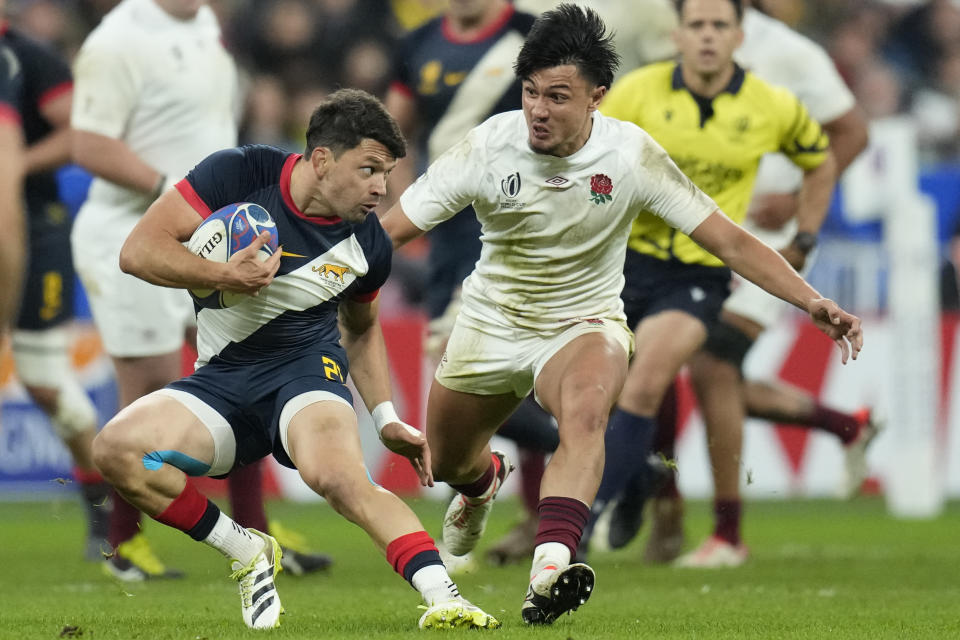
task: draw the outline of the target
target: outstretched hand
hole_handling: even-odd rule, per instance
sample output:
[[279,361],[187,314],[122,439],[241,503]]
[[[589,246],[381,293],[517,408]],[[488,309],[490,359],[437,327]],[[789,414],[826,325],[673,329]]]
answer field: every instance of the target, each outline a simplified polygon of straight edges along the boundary
[[279,268],[282,253],[279,249],[267,258],[260,250],[270,239],[270,233],[265,231],[258,236],[251,244],[231,256],[227,264],[229,268],[226,279],[221,288],[227,291],[257,295],[262,288],[270,284]]
[[812,299],[808,305],[808,311],[814,324],[840,347],[842,355],[842,363],[846,364],[850,357],[856,360],[863,344],[863,337],[860,319],[842,309],[832,300],[824,298]]
[[432,471],[430,450],[425,435],[413,427],[403,422],[390,422],[385,425],[380,433],[381,440],[386,447],[393,452],[408,458],[419,478],[421,485],[430,487],[434,486]]

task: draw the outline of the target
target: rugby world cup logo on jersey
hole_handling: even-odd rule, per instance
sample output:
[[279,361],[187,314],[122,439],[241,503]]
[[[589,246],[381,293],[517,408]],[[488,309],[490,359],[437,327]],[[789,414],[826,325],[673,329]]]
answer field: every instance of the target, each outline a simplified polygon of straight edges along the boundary
[[596,174],[591,177],[590,184],[591,195],[590,198],[595,204],[603,204],[612,200],[612,192],[613,184],[611,179],[604,174]]
[[505,209],[518,209],[523,207],[527,203],[519,202],[516,198],[521,190],[521,179],[518,171],[501,180],[501,191],[506,196],[505,200],[501,199],[500,203],[500,208]]

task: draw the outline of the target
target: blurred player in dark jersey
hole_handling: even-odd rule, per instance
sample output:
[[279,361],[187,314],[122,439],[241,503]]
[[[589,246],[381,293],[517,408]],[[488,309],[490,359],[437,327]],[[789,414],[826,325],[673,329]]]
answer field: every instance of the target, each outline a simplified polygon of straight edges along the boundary
[[[516,11],[508,0],[452,0],[446,12],[408,35],[400,44],[394,78],[386,99],[387,110],[396,118],[406,138],[417,140],[412,158],[401,162],[390,183],[392,195],[400,194],[425,167],[490,115],[520,108],[520,85],[510,68],[535,19],[532,15]],[[460,287],[480,256],[480,227],[473,208],[469,207],[429,232],[428,276],[424,296],[430,322],[426,348],[435,361],[439,358],[460,307]],[[487,556],[495,564],[527,559],[533,552],[537,523],[536,508],[539,501],[539,488],[544,468],[544,455],[555,451],[560,439],[550,417],[529,397],[508,420],[497,434],[515,441],[520,448],[521,493],[527,512],[525,519],[488,551]],[[456,570],[461,564],[450,559],[447,563]]]
[[69,126],[72,95],[72,78],[68,64],[55,52],[3,24],[0,41],[20,69],[21,81],[18,103],[26,146],[24,192],[27,215],[27,261],[19,312],[12,334],[13,354],[17,375],[31,398],[46,414],[56,432],[67,446],[74,461],[74,477],[79,485],[87,510],[88,528],[85,556],[89,561],[102,559],[101,550],[108,551],[106,542],[109,511],[109,488],[91,462],[91,444],[96,433],[97,415],[91,400],[74,377],[71,367],[67,326],[73,315],[74,270],[72,266],[70,240],[71,216],[59,199],[55,171],[70,160]]

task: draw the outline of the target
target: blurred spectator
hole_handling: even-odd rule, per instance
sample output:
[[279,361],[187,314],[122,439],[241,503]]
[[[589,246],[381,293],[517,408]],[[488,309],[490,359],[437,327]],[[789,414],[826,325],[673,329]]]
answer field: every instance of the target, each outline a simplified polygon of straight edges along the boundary
[[903,107],[903,95],[900,80],[892,67],[884,62],[880,61],[874,61],[861,71],[855,80],[852,87],[858,103],[862,106],[868,118],[872,120],[895,115],[901,112]]
[[901,70],[905,76],[916,79],[924,83],[935,82],[936,70],[940,59],[960,46],[960,4],[952,0],[932,0],[906,13],[900,21],[894,24],[884,47],[886,57]]
[[960,47],[949,53],[937,62],[934,83],[930,86],[921,88],[914,96],[911,111],[917,123],[921,152],[924,160],[928,163],[960,160]]

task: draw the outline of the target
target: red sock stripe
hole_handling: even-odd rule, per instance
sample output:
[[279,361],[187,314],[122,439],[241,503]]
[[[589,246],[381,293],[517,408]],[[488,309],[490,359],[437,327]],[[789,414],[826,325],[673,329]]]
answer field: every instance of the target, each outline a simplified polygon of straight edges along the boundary
[[437,551],[434,541],[426,531],[419,531],[401,536],[388,543],[386,550],[386,559],[398,574],[405,576],[404,570],[408,562],[418,554],[425,551]]
[[194,484],[188,480],[183,490],[164,511],[154,517],[157,521],[185,532],[189,531],[199,522],[207,507],[207,498],[197,490]]
[[93,469],[84,469],[77,467],[73,467],[73,476],[79,484],[98,484],[104,482],[102,475],[97,471]]

